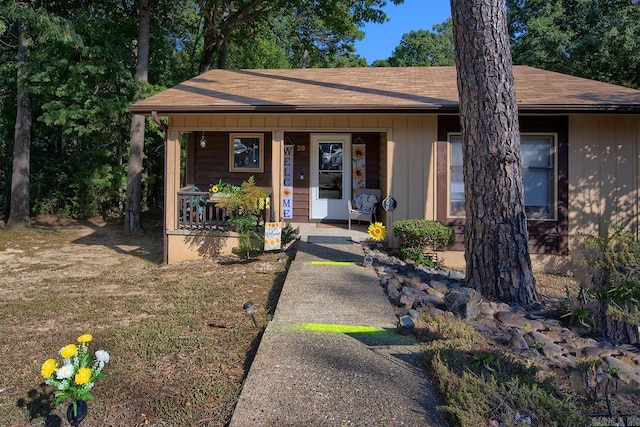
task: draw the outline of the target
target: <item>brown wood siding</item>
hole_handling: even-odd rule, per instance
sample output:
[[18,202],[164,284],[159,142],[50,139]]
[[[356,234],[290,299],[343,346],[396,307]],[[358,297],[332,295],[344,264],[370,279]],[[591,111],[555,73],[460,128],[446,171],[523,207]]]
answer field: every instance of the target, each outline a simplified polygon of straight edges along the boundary
[[[556,133],[558,137],[557,142],[557,221],[530,220],[527,222],[529,235],[529,248],[531,253],[554,254],[567,255],[569,243],[568,209],[568,118],[564,116],[552,116],[544,117],[522,116],[520,120],[520,132],[537,132]],[[459,116],[438,116],[437,170],[437,179],[439,183],[437,193],[437,220],[454,227],[456,234],[456,244],[450,248],[454,250],[464,250],[464,219],[447,217],[448,184],[447,177],[447,134],[453,132],[460,132]]]
[[[271,194],[273,186],[271,181],[272,161],[272,138],[270,132],[264,132],[263,158],[264,164],[264,171],[259,173],[247,172],[229,172],[229,142],[230,132],[205,132],[205,137],[207,141],[206,147],[202,148],[197,141],[193,146],[195,150],[193,174],[193,183],[202,191],[207,191],[212,184],[217,184],[221,178],[226,183],[239,186],[251,176],[254,176],[257,185],[263,188]],[[196,132],[199,140],[200,132]]]

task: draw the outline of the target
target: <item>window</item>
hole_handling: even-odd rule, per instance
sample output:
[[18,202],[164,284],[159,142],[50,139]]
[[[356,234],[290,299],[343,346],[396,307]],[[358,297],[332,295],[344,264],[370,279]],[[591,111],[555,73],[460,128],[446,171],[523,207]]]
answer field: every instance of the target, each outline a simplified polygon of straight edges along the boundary
[[[549,134],[521,134],[521,155],[524,186],[525,209],[528,220],[553,220],[557,218],[556,199],[557,187],[556,136]],[[448,152],[449,164],[449,188],[448,195],[449,217],[464,217],[464,201],[465,203],[463,172],[462,139],[460,134],[450,134],[449,139],[449,148]]]
[[264,138],[263,134],[231,134],[229,145],[229,170],[232,172],[263,172],[264,167],[263,162],[264,155],[263,150],[263,142]]

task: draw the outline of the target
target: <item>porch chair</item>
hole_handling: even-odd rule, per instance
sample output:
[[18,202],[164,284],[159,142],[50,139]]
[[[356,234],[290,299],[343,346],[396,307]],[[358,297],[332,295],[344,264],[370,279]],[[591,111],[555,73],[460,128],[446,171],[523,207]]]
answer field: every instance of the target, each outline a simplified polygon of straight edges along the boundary
[[348,201],[348,212],[349,230],[351,230],[351,219],[360,221],[365,220],[371,223],[377,220],[376,213],[377,204],[380,203],[382,193],[380,189],[373,189],[361,188],[355,190],[353,201],[351,200]]

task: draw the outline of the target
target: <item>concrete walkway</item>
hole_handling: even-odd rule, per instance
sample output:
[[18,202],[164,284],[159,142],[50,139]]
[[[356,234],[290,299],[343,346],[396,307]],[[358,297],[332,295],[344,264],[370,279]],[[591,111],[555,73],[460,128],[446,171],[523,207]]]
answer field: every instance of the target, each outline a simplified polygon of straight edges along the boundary
[[372,267],[362,267],[363,253],[360,244],[353,242],[359,233],[366,237],[361,229],[350,232],[313,234],[313,230],[303,230],[295,259],[291,264],[273,319],[266,328],[230,423],[232,427],[261,426],[445,426],[442,416],[435,408],[437,404],[432,386],[424,370],[420,349],[413,336],[402,336],[395,331],[397,319]]

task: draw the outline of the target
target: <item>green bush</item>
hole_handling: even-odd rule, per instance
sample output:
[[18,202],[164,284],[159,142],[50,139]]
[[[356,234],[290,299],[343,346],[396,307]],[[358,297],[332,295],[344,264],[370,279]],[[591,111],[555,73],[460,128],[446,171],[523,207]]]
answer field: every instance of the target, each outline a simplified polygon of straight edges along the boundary
[[640,300],[640,243],[633,234],[627,231],[620,224],[611,224],[607,236],[591,235],[585,235],[578,246],[583,258],[582,262],[586,269],[586,273],[593,278],[594,294],[597,299],[611,301],[622,305],[629,300]]
[[401,240],[400,251],[401,256],[414,261],[419,264],[427,265],[431,267],[437,267],[436,261],[424,255],[425,252],[440,250],[454,242],[454,230],[437,221],[422,219],[411,219],[407,220],[397,221],[393,223],[393,229],[395,236]]
[[395,221],[393,224],[394,235],[399,238],[406,247],[420,248],[424,250],[440,250],[454,242],[455,235],[453,229],[437,221],[422,219],[408,219],[410,220]]
[[293,227],[290,223],[286,223],[282,230],[281,237],[281,243],[284,248],[291,242],[298,239],[300,236],[300,231],[299,227]]
[[258,220],[264,207],[264,203],[260,201],[267,198],[268,194],[261,188],[257,186],[252,175],[248,180],[243,182],[239,189],[236,189],[220,200],[219,205],[226,208],[230,215],[230,222],[236,226],[236,232],[238,233],[240,242],[239,247],[234,252],[244,255],[249,259],[252,251],[260,250],[260,246],[263,242],[263,235],[257,231]]

